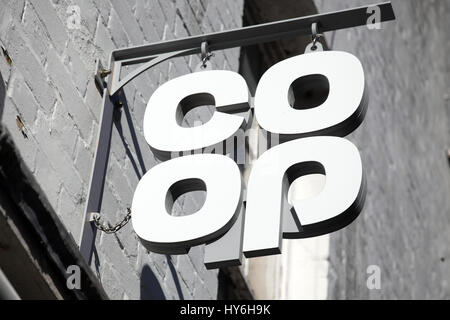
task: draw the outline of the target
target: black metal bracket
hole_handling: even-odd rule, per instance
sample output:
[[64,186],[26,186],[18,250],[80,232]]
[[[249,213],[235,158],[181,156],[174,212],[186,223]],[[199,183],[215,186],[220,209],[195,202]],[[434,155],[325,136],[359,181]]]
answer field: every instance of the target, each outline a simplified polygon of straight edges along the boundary
[[[304,35],[311,35],[311,27],[315,22],[321,33],[331,31],[366,25],[371,14],[371,8],[377,7],[380,11],[380,23],[396,19],[390,1],[382,3],[322,14],[312,15],[225,31],[195,36],[128,48],[115,50],[111,54],[108,70],[98,62],[95,78],[97,84],[103,95],[103,108],[101,114],[97,148],[95,155],[91,178],[80,241],[80,250],[85,259],[90,262],[96,232],[91,219],[93,213],[99,213],[100,211],[105,177],[109,154],[114,107],[118,98],[119,90],[142,73],[156,65],[171,58],[201,53],[201,44],[207,42],[209,51],[214,51],[272,41],[282,38]],[[122,66],[143,64],[137,68],[121,78]]]

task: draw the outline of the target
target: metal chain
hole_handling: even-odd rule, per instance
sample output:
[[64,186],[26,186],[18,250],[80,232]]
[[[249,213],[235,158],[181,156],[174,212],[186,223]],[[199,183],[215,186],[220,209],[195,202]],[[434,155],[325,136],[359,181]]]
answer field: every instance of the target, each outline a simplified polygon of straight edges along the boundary
[[211,53],[209,49],[209,45],[208,42],[202,42],[201,45],[201,55],[202,67],[204,68],[206,67],[206,63],[210,60],[210,58],[214,56],[214,53]]
[[118,223],[114,226],[107,225],[103,224],[101,224],[100,219],[100,215],[98,214],[94,215],[93,219],[95,227],[100,230],[108,234],[112,234],[117,232],[121,229],[128,223],[131,218],[131,209],[127,207],[127,214],[123,219],[123,220]]
[[313,51],[317,49],[317,45],[316,45],[320,38],[323,37],[323,34],[319,33],[319,30],[318,23],[314,22],[311,27],[312,31],[312,46],[311,48]]
[[212,53],[208,52],[202,59],[202,66],[205,67],[207,62],[211,59],[210,58],[214,56],[214,53]]

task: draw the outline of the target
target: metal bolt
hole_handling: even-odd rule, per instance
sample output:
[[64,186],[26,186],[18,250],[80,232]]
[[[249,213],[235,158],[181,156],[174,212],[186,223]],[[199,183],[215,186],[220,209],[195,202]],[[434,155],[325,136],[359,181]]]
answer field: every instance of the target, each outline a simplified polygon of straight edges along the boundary
[[1,49],[6,60],[6,61],[10,67],[12,64],[12,60],[10,56],[9,55],[8,51],[2,46],[1,45]]
[[104,69],[100,69],[99,72],[100,77],[103,78],[107,77],[108,75],[112,73],[112,71],[110,70]]

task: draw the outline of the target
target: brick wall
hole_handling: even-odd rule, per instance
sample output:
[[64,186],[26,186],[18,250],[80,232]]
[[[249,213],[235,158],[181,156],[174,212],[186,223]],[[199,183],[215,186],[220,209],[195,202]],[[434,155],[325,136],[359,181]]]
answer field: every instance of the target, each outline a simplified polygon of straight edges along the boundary
[[[12,61],[11,65],[0,56],[0,71],[6,87],[6,100],[1,120],[10,131],[23,157],[65,225],[75,239],[79,238],[96,140],[101,102],[101,98],[94,84],[95,63],[98,58],[106,66],[110,52],[115,48],[148,43],[238,27],[242,24],[243,0],[228,1],[108,0],[0,0],[0,45],[6,49]],[[139,243],[129,224],[116,235],[98,234],[92,266],[110,297],[116,299],[128,298],[211,299],[217,297],[217,272],[204,269],[202,248],[193,248],[188,255],[171,257],[147,252]],[[102,216],[113,223],[122,218],[131,202],[134,190],[141,176],[157,163],[143,137],[142,121],[147,101],[155,88],[172,78],[191,72],[199,62],[198,56],[174,59],[155,67],[127,86],[125,92],[129,108],[120,110],[113,128],[111,150],[103,199]],[[237,71],[239,60],[239,48],[216,52],[212,62],[214,67]],[[69,10],[72,5],[80,6],[81,26],[75,29],[67,23],[74,14]],[[199,205],[200,197],[186,197],[177,209],[191,209]],[[189,122],[204,119],[208,114],[196,114]],[[17,116],[24,124],[23,133],[17,128]]]
[[[450,7],[447,1],[393,0],[398,20],[383,25],[381,30],[369,30],[363,27],[328,34],[327,39],[334,49],[352,52],[362,61],[370,89],[370,105],[365,121],[349,138],[360,150],[368,182],[368,193],[365,209],[359,218],[348,227],[331,235],[328,298],[449,298],[450,242],[450,174],[446,151],[450,144],[449,107],[450,85],[449,40],[448,36]],[[95,0],[0,0],[0,45],[6,49],[12,61],[11,66],[0,54],[0,72],[6,87],[6,101],[0,117],[11,133],[23,157],[65,225],[75,239],[79,238],[98,126],[101,100],[93,79],[96,58],[106,65],[110,51],[114,48],[147,43],[241,26],[243,1]],[[193,248],[188,256],[168,257],[147,252],[139,243],[130,224],[116,235],[98,235],[92,266],[111,298],[166,298],[170,299],[213,298],[217,297],[217,272],[204,269],[201,248]],[[103,217],[113,223],[125,215],[139,177],[157,163],[142,135],[142,119],[146,104],[154,89],[169,79],[192,71],[200,59],[196,56],[175,59],[157,66],[126,87],[125,93],[129,107],[121,110],[113,127],[111,153],[103,202]],[[212,61],[216,68],[238,70],[239,49],[218,51]],[[375,2],[368,0],[349,0],[345,2],[314,0],[320,13]],[[381,269],[381,290],[368,290],[366,268],[375,264]],[[70,5],[78,5],[81,12],[81,28],[72,29],[67,26]],[[201,203],[201,197],[188,197],[176,207],[191,210]],[[23,120],[25,137],[16,122],[17,115]],[[189,122],[209,117],[204,113],[195,115]]]
[[[332,48],[353,53],[362,61],[370,91],[370,102],[365,121],[349,138],[360,150],[367,180],[368,192],[364,211],[350,226],[331,235],[330,246],[329,297],[344,299],[388,298],[393,299],[450,298],[449,276],[450,272],[450,169],[446,154],[450,141],[449,121],[450,99],[450,62],[449,57],[450,3],[446,1],[394,0],[393,4],[397,18],[395,22],[384,23],[381,30],[369,30],[365,27],[336,32]],[[372,1],[317,1],[318,11],[325,12],[376,2]],[[369,265],[379,265],[381,273],[381,290],[369,290],[366,285],[367,275],[366,270]],[[331,43],[331,33],[328,38]]]

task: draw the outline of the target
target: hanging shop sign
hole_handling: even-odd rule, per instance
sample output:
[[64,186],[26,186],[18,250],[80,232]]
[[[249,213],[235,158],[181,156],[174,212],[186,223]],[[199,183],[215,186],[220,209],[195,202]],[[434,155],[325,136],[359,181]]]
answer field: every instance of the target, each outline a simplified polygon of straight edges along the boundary
[[[341,229],[353,221],[361,211],[365,196],[365,186],[360,155],[354,144],[342,137],[352,132],[363,120],[368,101],[363,68],[359,60],[351,53],[336,51],[321,51],[318,43],[314,42],[315,51],[309,50],[304,54],[281,61],[266,71],[259,82],[254,99],[254,115],[261,131],[269,137],[276,136],[279,142],[261,154],[253,165],[245,188],[239,164],[230,155],[235,147],[227,148],[239,133],[249,127],[250,120],[242,116],[242,112],[250,109],[249,93],[245,80],[238,73],[222,70],[211,70],[189,74],[171,80],[159,87],[150,98],[144,117],[144,136],[155,155],[164,161],[148,171],[138,183],[132,202],[132,225],[142,243],[150,251],[167,254],[186,254],[191,247],[206,244],[205,263],[208,269],[240,263],[242,254],[251,257],[281,253],[282,238],[296,239],[318,236]],[[314,197],[288,203],[287,196],[290,184],[299,177],[314,173],[326,174],[326,182],[322,191]],[[171,216],[173,202],[178,196],[193,190],[206,190],[206,199],[201,209],[193,214],[182,216]],[[208,123],[193,127],[182,127],[183,114],[200,105],[215,105],[216,109]],[[321,99],[313,102],[303,99],[308,93],[315,92]]]
[[[87,262],[91,261],[97,230],[108,233],[118,232],[131,218],[133,227],[143,245],[151,251],[166,254],[186,254],[192,246],[204,245],[204,262],[207,268],[241,264],[243,255],[251,257],[281,253],[282,238],[307,238],[329,233],[347,226],[361,213],[365,197],[365,185],[360,156],[356,147],[343,137],[355,130],[363,120],[368,102],[363,69],[358,59],[348,52],[323,51],[319,31],[326,32],[366,25],[372,31],[372,24],[396,20],[390,1],[381,3],[216,32],[121,49],[112,50],[107,70],[97,59],[95,82],[103,98],[97,144],[79,241],[80,251]],[[127,100],[123,88],[144,72],[166,60],[201,53],[202,61],[193,73],[169,81],[157,89],[149,100],[144,117],[144,135],[154,154],[161,161],[143,176],[134,193],[131,211],[116,225],[102,224],[102,200],[109,155],[115,107],[125,106]],[[267,42],[301,35],[312,35],[312,41],[307,47],[304,54],[284,60],[271,67],[260,79],[254,99],[250,99],[246,83],[240,75],[232,71],[212,70],[210,49],[214,51]],[[312,174],[326,175],[324,187],[316,196],[301,199],[287,196],[290,186],[300,177]],[[206,199],[200,210],[190,215],[172,216],[175,199],[184,193],[196,190],[206,191]],[[187,112],[200,105],[215,105],[215,111],[209,121],[187,128],[182,123]],[[256,161],[253,143],[249,153],[248,141],[253,139],[256,126],[258,136]],[[127,71],[131,65],[140,65]],[[243,170],[247,179],[241,178]]]

